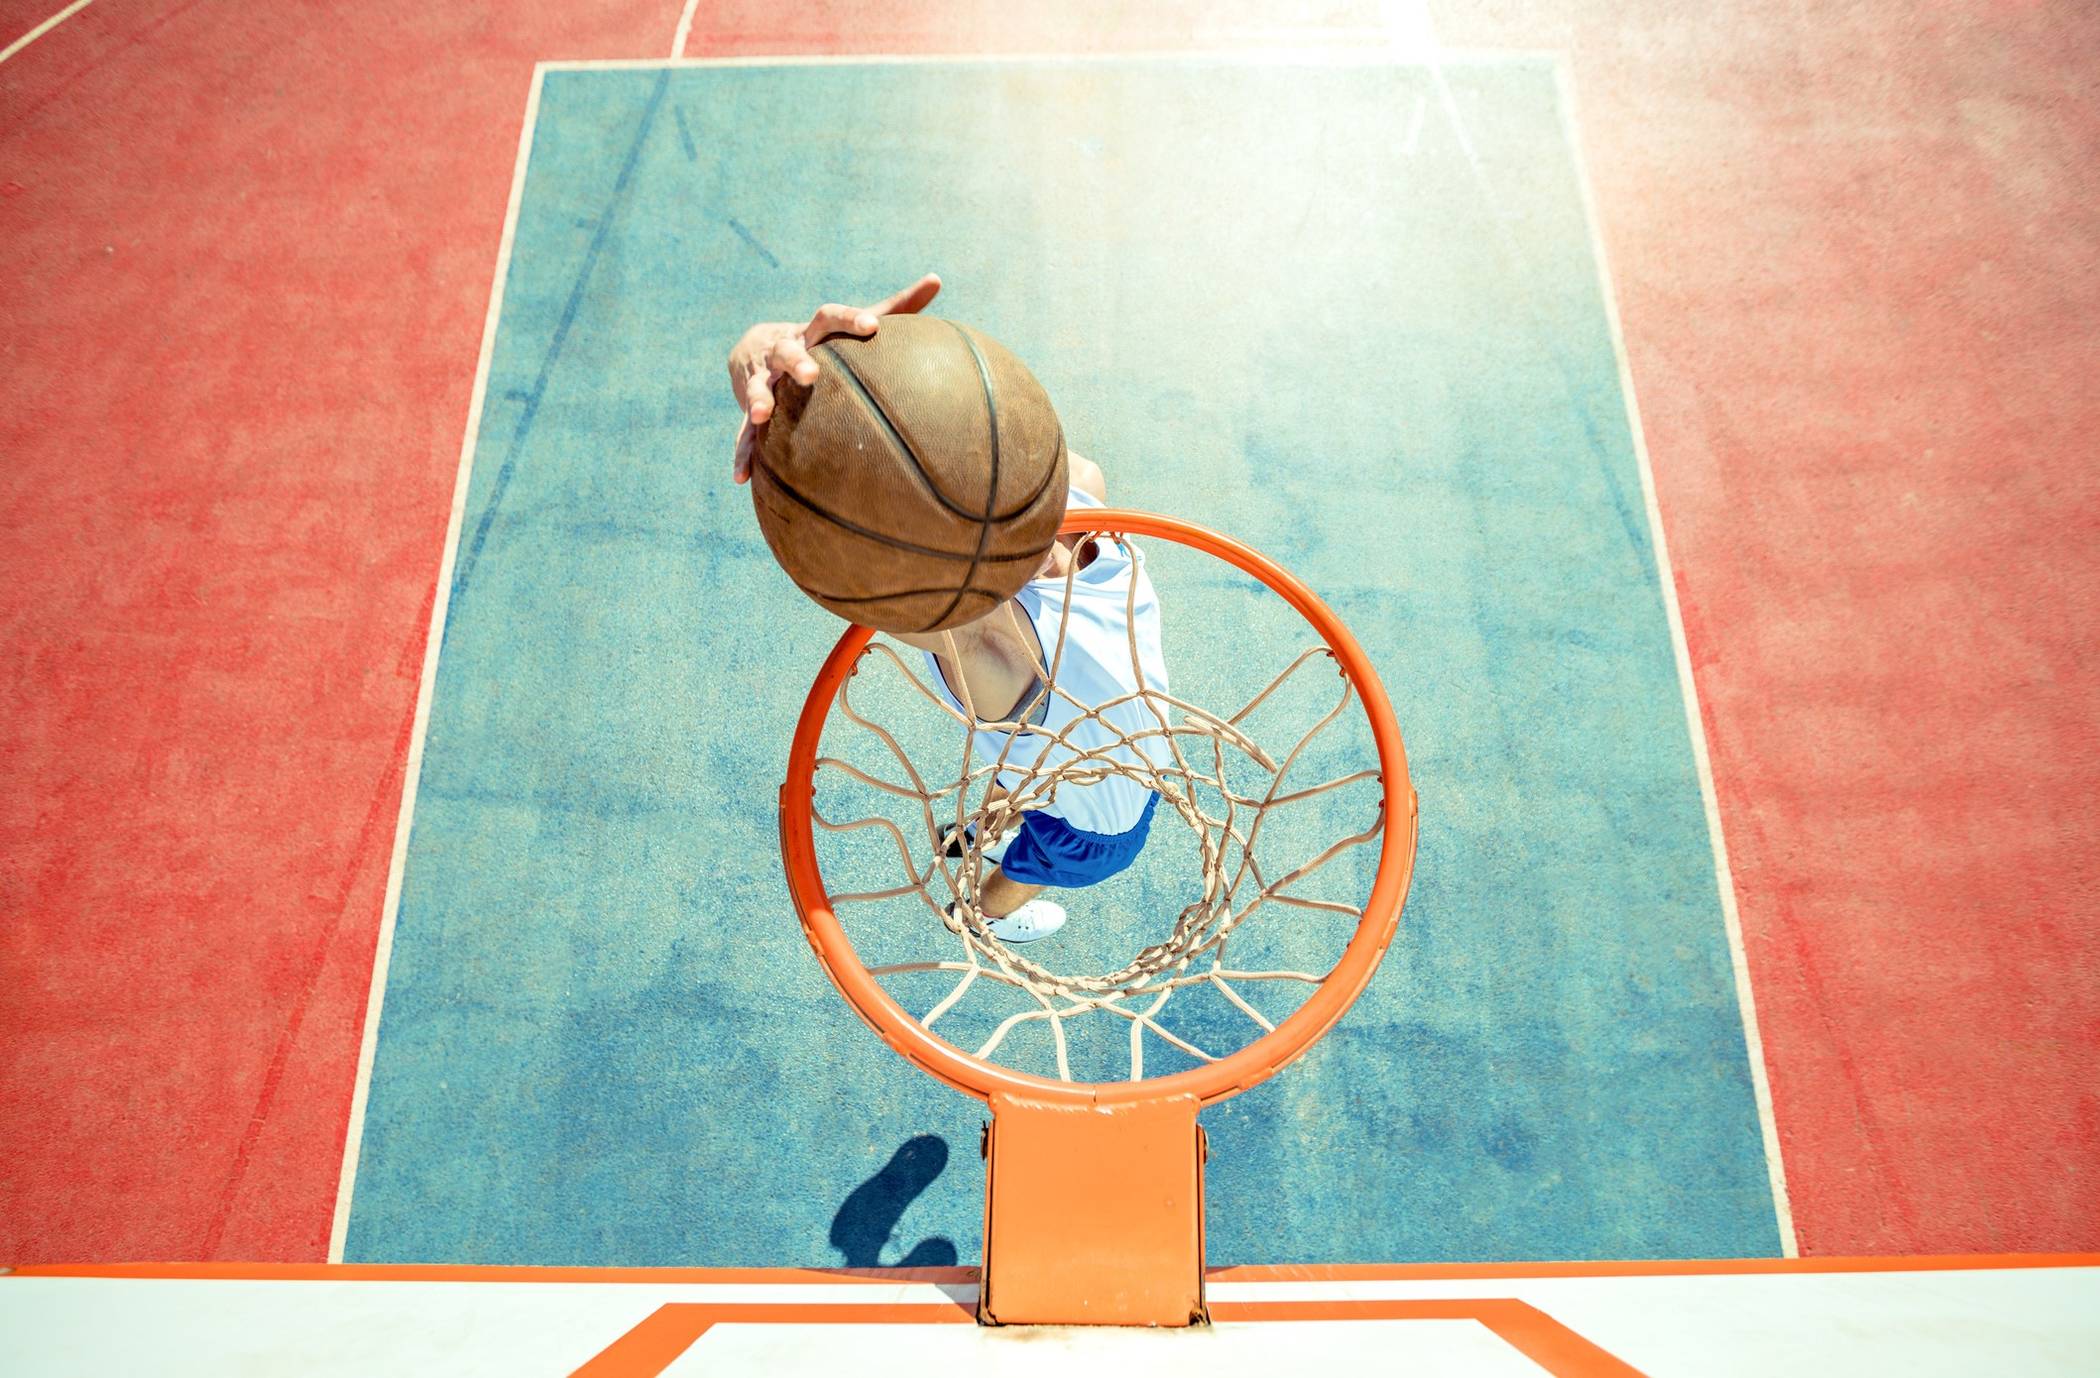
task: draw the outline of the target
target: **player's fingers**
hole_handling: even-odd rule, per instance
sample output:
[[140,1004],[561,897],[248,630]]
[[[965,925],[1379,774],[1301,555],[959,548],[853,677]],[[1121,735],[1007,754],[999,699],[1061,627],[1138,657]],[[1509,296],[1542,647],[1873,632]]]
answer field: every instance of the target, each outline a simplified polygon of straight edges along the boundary
[[877,317],[890,314],[909,314],[918,312],[931,302],[941,289],[941,280],[936,273],[928,273],[910,286],[868,308],[869,312]]
[[878,326],[875,315],[868,310],[836,304],[826,304],[818,309],[802,333],[803,341],[814,343],[834,334],[846,333],[861,336],[872,334]]
[[770,385],[771,375],[765,367],[758,367],[746,379],[743,390],[743,399],[748,424],[755,426],[764,422],[770,417],[775,401]]
[[740,428],[735,447],[732,472],[733,481],[738,484],[746,483],[750,479],[758,431],[748,419]]
[[806,386],[814,383],[818,373],[818,365],[809,355],[802,338],[798,336],[787,336],[773,345],[767,356],[767,364],[777,374],[789,377]]

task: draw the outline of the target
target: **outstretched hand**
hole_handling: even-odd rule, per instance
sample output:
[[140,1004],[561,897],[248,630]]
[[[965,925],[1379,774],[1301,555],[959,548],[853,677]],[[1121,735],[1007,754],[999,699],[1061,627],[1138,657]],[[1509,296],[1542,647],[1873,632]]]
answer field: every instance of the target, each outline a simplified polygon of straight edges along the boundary
[[775,403],[773,387],[784,376],[806,386],[815,383],[820,368],[809,351],[825,337],[843,333],[865,338],[877,332],[881,316],[917,313],[932,301],[942,287],[938,275],[929,273],[907,288],[875,304],[859,308],[830,304],[819,307],[807,324],[763,323],[750,328],[729,353],[728,366],[732,389],[744,414],[735,449],[733,479],[740,484],[748,481],[760,430],[772,415]]

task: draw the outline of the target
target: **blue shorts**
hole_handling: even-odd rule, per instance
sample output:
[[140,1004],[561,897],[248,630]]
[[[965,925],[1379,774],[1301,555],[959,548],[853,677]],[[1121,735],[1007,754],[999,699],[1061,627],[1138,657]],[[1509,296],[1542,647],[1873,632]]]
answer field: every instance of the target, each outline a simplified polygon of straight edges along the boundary
[[1011,881],[1062,888],[1077,888],[1096,884],[1128,868],[1142,850],[1160,796],[1155,792],[1148,800],[1137,824],[1122,834],[1104,835],[1078,829],[1062,818],[1039,811],[1025,812],[1018,830],[999,863],[999,868]]

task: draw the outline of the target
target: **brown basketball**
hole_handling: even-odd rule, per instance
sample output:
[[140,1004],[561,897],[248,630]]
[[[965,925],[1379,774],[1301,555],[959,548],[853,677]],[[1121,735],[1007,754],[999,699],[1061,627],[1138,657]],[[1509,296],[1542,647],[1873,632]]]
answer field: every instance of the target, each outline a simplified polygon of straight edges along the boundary
[[1067,496],[1067,457],[1060,424],[1042,387],[1017,359],[989,336],[949,320],[906,314],[884,319],[874,337],[832,336],[811,350],[821,370],[813,387],[782,378],[754,460],[751,487],[760,528],[780,565],[811,598],[850,621],[890,632],[925,632],[972,622],[1017,592],[1035,572],[1058,531]]

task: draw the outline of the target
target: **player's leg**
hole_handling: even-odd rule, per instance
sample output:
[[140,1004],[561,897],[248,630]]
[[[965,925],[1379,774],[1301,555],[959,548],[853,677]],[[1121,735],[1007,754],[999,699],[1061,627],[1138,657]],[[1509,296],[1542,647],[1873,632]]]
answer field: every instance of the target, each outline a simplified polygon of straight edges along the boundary
[[1004,941],[1034,941],[1061,928],[1067,915],[1061,906],[1039,896],[1045,888],[1078,889],[1097,884],[1129,868],[1144,845],[1159,796],[1149,798],[1136,826],[1122,834],[1103,835],[1082,831],[1060,817],[1041,811],[1026,813],[999,863],[980,882],[979,902],[993,932]]
[[983,880],[979,892],[980,910],[989,918],[1006,916],[1013,913],[1045,889],[1044,885],[1018,881],[1007,876],[1003,870],[995,867]]
[[1026,943],[1047,937],[1062,927],[1067,916],[1062,906],[1039,897],[1045,886],[1013,880],[995,866],[981,880],[978,892],[979,909],[990,932],[1005,943]]

